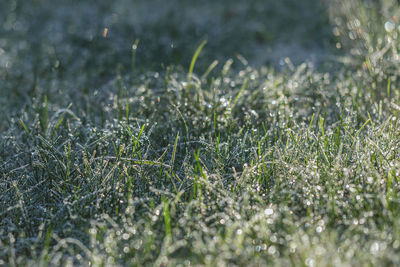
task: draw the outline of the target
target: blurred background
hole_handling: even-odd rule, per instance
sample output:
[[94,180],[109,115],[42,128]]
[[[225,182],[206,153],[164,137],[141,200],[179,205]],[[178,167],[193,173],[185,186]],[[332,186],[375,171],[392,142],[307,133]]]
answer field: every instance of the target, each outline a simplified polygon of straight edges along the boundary
[[252,0],[240,1],[222,0],[218,1],[202,0],[138,0],[134,1],[124,0],[90,0],[86,1],[68,0],[9,0],[0,2],[0,69],[15,73],[16,69],[25,75],[43,70],[57,70],[60,75],[84,75],[94,82],[113,74],[117,64],[127,68],[131,61],[131,51],[133,43],[138,39],[140,43],[137,50],[137,65],[144,70],[156,70],[171,64],[187,67],[196,48],[202,40],[207,39],[208,43],[199,61],[200,66],[210,64],[210,60],[225,60],[240,54],[253,65],[279,65],[284,57],[290,57],[295,64],[307,60],[317,63],[325,52],[331,33],[326,7],[318,0]]

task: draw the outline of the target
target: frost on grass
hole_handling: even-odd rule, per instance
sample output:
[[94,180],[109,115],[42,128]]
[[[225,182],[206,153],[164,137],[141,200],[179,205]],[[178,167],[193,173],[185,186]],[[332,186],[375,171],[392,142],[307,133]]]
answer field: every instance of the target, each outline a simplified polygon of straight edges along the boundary
[[[251,68],[242,57],[218,63],[218,67],[206,71],[213,58],[203,68],[197,63],[188,80],[187,68],[172,66],[152,70],[138,61],[135,75],[130,66],[131,54],[117,67],[120,58],[98,37],[98,46],[80,50],[83,60],[74,63],[68,53],[58,56],[57,48],[41,47],[36,54],[28,55],[20,43],[19,53],[31,59],[38,55],[44,62],[26,66],[15,57],[15,66],[6,71],[1,69],[2,84],[1,109],[11,111],[1,124],[0,155],[0,265],[88,265],[99,266],[154,265],[158,266],[195,265],[217,266],[238,265],[305,265],[310,266],[339,265],[398,265],[400,260],[399,207],[399,87],[396,56],[399,49],[395,33],[384,28],[388,20],[398,28],[396,18],[384,13],[399,7],[382,2],[380,7],[360,2],[348,9],[343,1],[333,1],[337,8],[331,12],[334,32],[343,54],[317,69],[306,63],[295,66],[287,59],[279,72],[272,67]],[[384,17],[377,21],[375,34],[369,38],[370,30],[363,11]],[[35,11],[15,0],[8,8],[30,13]],[[94,51],[105,52],[96,59],[88,55]],[[86,12],[98,12],[88,8],[82,19],[93,20]],[[112,37],[114,28],[110,27],[106,37]],[[104,34],[104,25],[99,25],[99,35]],[[37,0],[31,7],[43,8]],[[67,45],[64,52],[77,50]],[[76,44],[87,40],[76,38]],[[58,14],[62,26],[63,14]]]

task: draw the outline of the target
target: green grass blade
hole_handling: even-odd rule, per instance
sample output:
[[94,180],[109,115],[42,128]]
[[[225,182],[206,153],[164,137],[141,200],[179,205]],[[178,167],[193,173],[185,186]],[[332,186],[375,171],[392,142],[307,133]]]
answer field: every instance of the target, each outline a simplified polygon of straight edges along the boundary
[[164,197],[162,198],[163,208],[164,221],[165,227],[165,233],[167,238],[171,238],[172,236],[171,220],[169,210],[169,204],[166,198]]
[[173,148],[173,151],[170,166],[171,164],[171,168],[175,167],[174,166],[175,158],[176,156],[177,146],[179,138],[179,131],[176,136]]
[[140,39],[136,39],[133,45],[132,46],[132,57],[131,62],[132,74],[135,79],[137,74],[136,65],[136,55],[138,46],[140,42]]
[[192,77],[195,64],[200,53],[205,45],[206,45],[207,41],[208,40],[204,40],[198,47],[195,52],[192,58],[189,69],[187,80],[188,84],[188,88],[192,87],[191,86]]

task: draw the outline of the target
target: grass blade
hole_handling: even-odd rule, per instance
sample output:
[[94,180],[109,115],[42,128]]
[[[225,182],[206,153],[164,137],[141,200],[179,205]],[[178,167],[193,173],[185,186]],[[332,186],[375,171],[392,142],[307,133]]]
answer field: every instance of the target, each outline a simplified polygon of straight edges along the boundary
[[208,40],[204,40],[198,47],[195,52],[192,58],[189,69],[187,81],[188,83],[188,89],[190,89],[191,85],[192,77],[195,64],[200,53],[205,45],[206,45],[207,41]]

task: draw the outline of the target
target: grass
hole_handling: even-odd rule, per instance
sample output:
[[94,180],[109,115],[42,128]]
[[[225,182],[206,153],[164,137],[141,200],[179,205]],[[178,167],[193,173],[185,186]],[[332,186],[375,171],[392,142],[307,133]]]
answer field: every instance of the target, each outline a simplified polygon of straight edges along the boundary
[[[370,1],[253,1],[241,2],[177,1],[151,12],[148,1],[137,1],[136,6],[125,0],[88,2],[76,1],[14,1],[0,3],[0,150],[0,265],[59,266],[71,265],[112,266],[187,266],[191,265],[220,266],[236,265],[351,266],[399,265],[400,261],[400,196],[399,53],[399,2],[386,0]],[[296,43],[296,52],[323,51],[317,61],[305,63],[275,60],[264,54],[281,52],[277,48]]]

